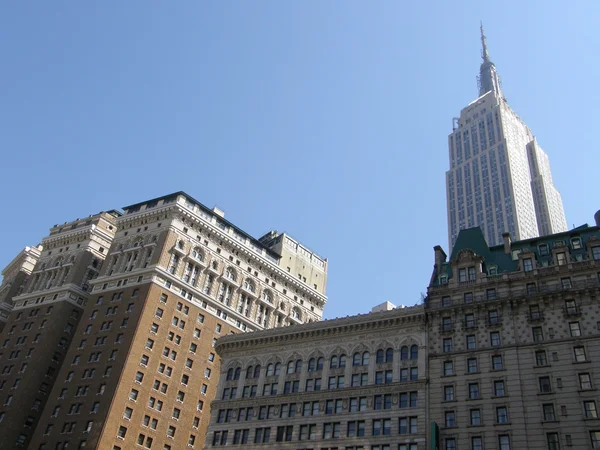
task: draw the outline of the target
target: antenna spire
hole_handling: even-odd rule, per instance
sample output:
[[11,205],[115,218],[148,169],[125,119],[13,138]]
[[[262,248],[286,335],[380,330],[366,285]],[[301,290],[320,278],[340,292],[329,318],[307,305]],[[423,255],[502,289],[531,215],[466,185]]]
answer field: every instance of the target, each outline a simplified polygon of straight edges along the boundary
[[480,21],[481,40],[482,42],[482,57],[485,62],[489,61],[489,57],[487,47],[487,42],[482,22]]

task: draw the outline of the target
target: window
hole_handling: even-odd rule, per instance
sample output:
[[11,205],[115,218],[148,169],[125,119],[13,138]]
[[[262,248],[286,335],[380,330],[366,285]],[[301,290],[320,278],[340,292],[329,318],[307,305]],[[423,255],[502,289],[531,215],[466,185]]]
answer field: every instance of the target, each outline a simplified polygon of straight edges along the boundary
[[483,440],[481,436],[474,436],[476,437],[471,437],[471,450],[483,450]]
[[452,409],[452,411],[446,411],[445,414],[445,427],[449,428],[457,426],[456,425],[455,417],[455,413]]
[[592,449],[596,450],[600,450],[600,431],[590,431],[590,437],[592,445]]
[[450,385],[446,385],[448,386],[444,386],[444,401],[453,401],[454,399],[454,386]]
[[591,378],[589,373],[581,373],[578,375],[579,381],[580,389],[585,390],[587,390],[592,389]]
[[498,438],[498,449],[501,450],[510,450],[510,439],[508,435],[500,435]]
[[550,377],[546,376],[542,376],[544,377],[539,377],[539,389],[541,393],[550,393],[552,389],[551,386]]
[[488,288],[486,292],[487,300],[495,300],[496,298],[496,289],[494,288]]
[[117,435],[119,438],[124,439],[126,435],[127,431],[127,428],[123,426],[120,426],[118,430]]
[[480,409],[471,409],[470,412],[470,425],[475,426],[479,426],[482,424],[481,421],[481,413]]
[[572,337],[577,337],[581,336],[581,331],[579,322],[570,322],[569,325],[570,333]]
[[600,260],[600,246],[594,246],[596,247],[592,247],[592,256],[594,260]]
[[582,346],[576,346],[578,347],[574,347],[574,353],[575,361],[578,362],[583,362],[587,361],[587,358],[585,348]]
[[492,358],[492,369],[495,370],[502,370],[503,368],[503,360],[501,355],[493,355]]
[[508,421],[507,408],[503,406],[496,408],[496,422],[499,424],[503,424],[508,423]]
[[533,263],[531,258],[524,258],[523,261],[523,270],[526,272],[532,271],[533,269]]
[[594,419],[598,418],[595,401],[594,400],[590,400],[588,401],[583,401],[585,419],[586,418],[594,418]]
[[443,351],[446,352],[452,352],[453,348],[452,342],[452,338],[444,338],[443,341]]
[[543,350],[539,350],[535,352],[535,356],[536,366],[543,366],[547,365],[547,361],[546,352]]
[[445,361],[443,364],[443,372],[444,376],[449,376],[454,374],[453,367],[453,362],[451,361]]
[[478,370],[477,358],[468,358],[467,361],[467,372],[470,373],[476,373]]
[[564,277],[566,278],[561,278],[561,285],[563,289],[570,289],[572,286],[570,277]]
[[471,350],[476,349],[476,336],[474,335],[467,335],[466,338],[466,346],[468,350]]
[[566,253],[564,252],[559,252],[556,254],[557,260],[557,264],[560,266],[565,265],[567,264],[567,260]]
[[543,341],[543,331],[542,327],[532,327],[532,331],[533,341],[535,342],[539,342]]
[[497,310],[492,310],[488,311],[488,324],[491,325],[498,325],[499,323],[499,316]]
[[478,399],[480,394],[479,383],[469,383],[468,387],[469,389],[469,399]]
[[528,295],[532,295],[536,293],[537,291],[536,283],[532,282],[533,283],[527,283],[526,286],[526,291]]
[[501,345],[500,334],[499,332],[495,331],[491,332],[490,333],[490,342],[492,346],[499,346]]
[[548,450],[560,450],[560,447],[558,433],[547,433],[547,436]]
[[456,443],[455,438],[446,438],[445,441],[445,445],[444,449],[447,450],[456,450]]
[[495,381],[494,382],[494,396],[497,397],[501,397],[505,396],[505,390],[504,381],[502,380],[497,380]]
[[543,420],[546,421],[554,421],[555,419],[555,414],[554,405],[552,404],[543,404],[542,406]]

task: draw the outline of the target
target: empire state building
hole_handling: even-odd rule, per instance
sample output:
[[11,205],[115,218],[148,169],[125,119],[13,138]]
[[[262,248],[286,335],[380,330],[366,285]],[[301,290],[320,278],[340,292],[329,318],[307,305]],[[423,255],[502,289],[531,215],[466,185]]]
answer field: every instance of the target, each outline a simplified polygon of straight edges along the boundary
[[521,240],[566,231],[567,225],[560,194],[553,184],[548,156],[541,148],[531,130],[510,107],[502,93],[500,81],[496,68],[489,56],[484,31],[481,26],[482,60],[479,77],[479,97],[462,110],[458,119],[454,119],[452,132],[449,136],[449,155],[450,169],[446,174],[449,244],[453,247],[460,229],[480,226],[489,246],[502,244],[502,234],[509,231],[513,240]]

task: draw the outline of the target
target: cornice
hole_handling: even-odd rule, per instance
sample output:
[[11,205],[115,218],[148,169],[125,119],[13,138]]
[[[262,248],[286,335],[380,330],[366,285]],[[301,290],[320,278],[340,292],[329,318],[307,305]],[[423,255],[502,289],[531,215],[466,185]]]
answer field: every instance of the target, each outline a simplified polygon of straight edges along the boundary
[[361,333],[425,323],[426,319],[425,311],[422,305],[412,307],[359,315],[345,318],[337,318],[324,321],[248,333],[241,335],[228,335],[218,340],[215,348],[219,354],[231,350],[271,344],[279,344],[286,342],[299,340],[331,338],[344,335],[353,336],[357,333]]

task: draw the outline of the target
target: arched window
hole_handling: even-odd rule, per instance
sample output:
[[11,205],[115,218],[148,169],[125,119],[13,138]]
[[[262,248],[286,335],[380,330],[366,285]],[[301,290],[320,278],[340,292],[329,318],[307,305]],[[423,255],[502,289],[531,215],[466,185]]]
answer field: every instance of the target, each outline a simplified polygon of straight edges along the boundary
[[279,376],[280,374],[281,365],[279,362],[275,364],[274,374],[275,376]]
[[339,362],[338,356],[334,355],[333,355],[330,360],[330,368],[334,369],[338,367],[338,360]]
[[256,365],[254,369],[254,374],[253,378],[258,378],[260,377],[260,373],[261,367],[260,365]]
[[289,361],[287,367],[287,374],[291,374],[294,373],[294,361]]
[[319,357],[317,360],[316,370],[321,370],[323,369],[324,359],[323,357]]
[[274,364],[271,363],[267,365],[266,376],[273,376],[274,374]]
[[315,370],[316,366],[316,362],[315,358],[310,358],[308,364],[308,371],[311,372]]
[[233,379],[235,380],[239,380],[241,373],[241,368],[239,367],[238,366],[235,370],[234,377]]
[[237,275],[234,269],[230,267],[227,267],[225,274],[225,277],[230,280],[235,282],[237,278]]
[[179,249],[183,249],[184,248],[184,244],[183,240],[179,240],[177,244],[177,246]]
[[410,351],[410,358],[413,359],[418,359],[418,346],[416,345],[412,345]]
[[253,282],[248,278],[247,278],[244,283],[244,288],[251,292],[253,292],[255,291],[255,287]]
[[338,367],[341,368],[347,367],[346,366],[346,356],[345,354],[341,354],[339,358],[339,363]]
[[246,373],[246,377],[244,378],[248,379],[252,378],[253,374],[253,366],[249,366],[247,369]]
[[263,300],[269,303],[272,303],[273,301],[272,295],[270,291],[269,290],[265,290],[262,292],[262,296]]
[[212,269],[214,270],[218,270],[218,265],[219,267],[218,261],[214,260],[213,260],[211,264]]
[[200,261],[203,261],[204,259],[204,255],[202,251],[199,247],[195,247],[192,252],[192,257]]
[[393,360],[393,349],[391,348],[387,348],[386,350],[386,354],[385,358],[386,362],[392,362]]
[[407,346],[403,346],[402,348],[401,346],[401,360],[407,360],[409,355],[409,353],[408,355],[409,350]]
[[301,372],[302,366],[302,360],[300,359],[296,361],[295,366],[295,372],[297,373]]
[[353,366],[360,366],[361,364],[361,355],[359,352],[355,352],[353,356]]
[[362,356],[362,365],[364,366],[369,364],[369,353],[365,351]]
[[376,363],[379,364],[383,363],[384,361],[384,352],[382,349],[378,349],[376,353]]
[[226,379],[228,381],[233,380],[234,372],[233,368],[229,368],[231,369],[228,369]]

